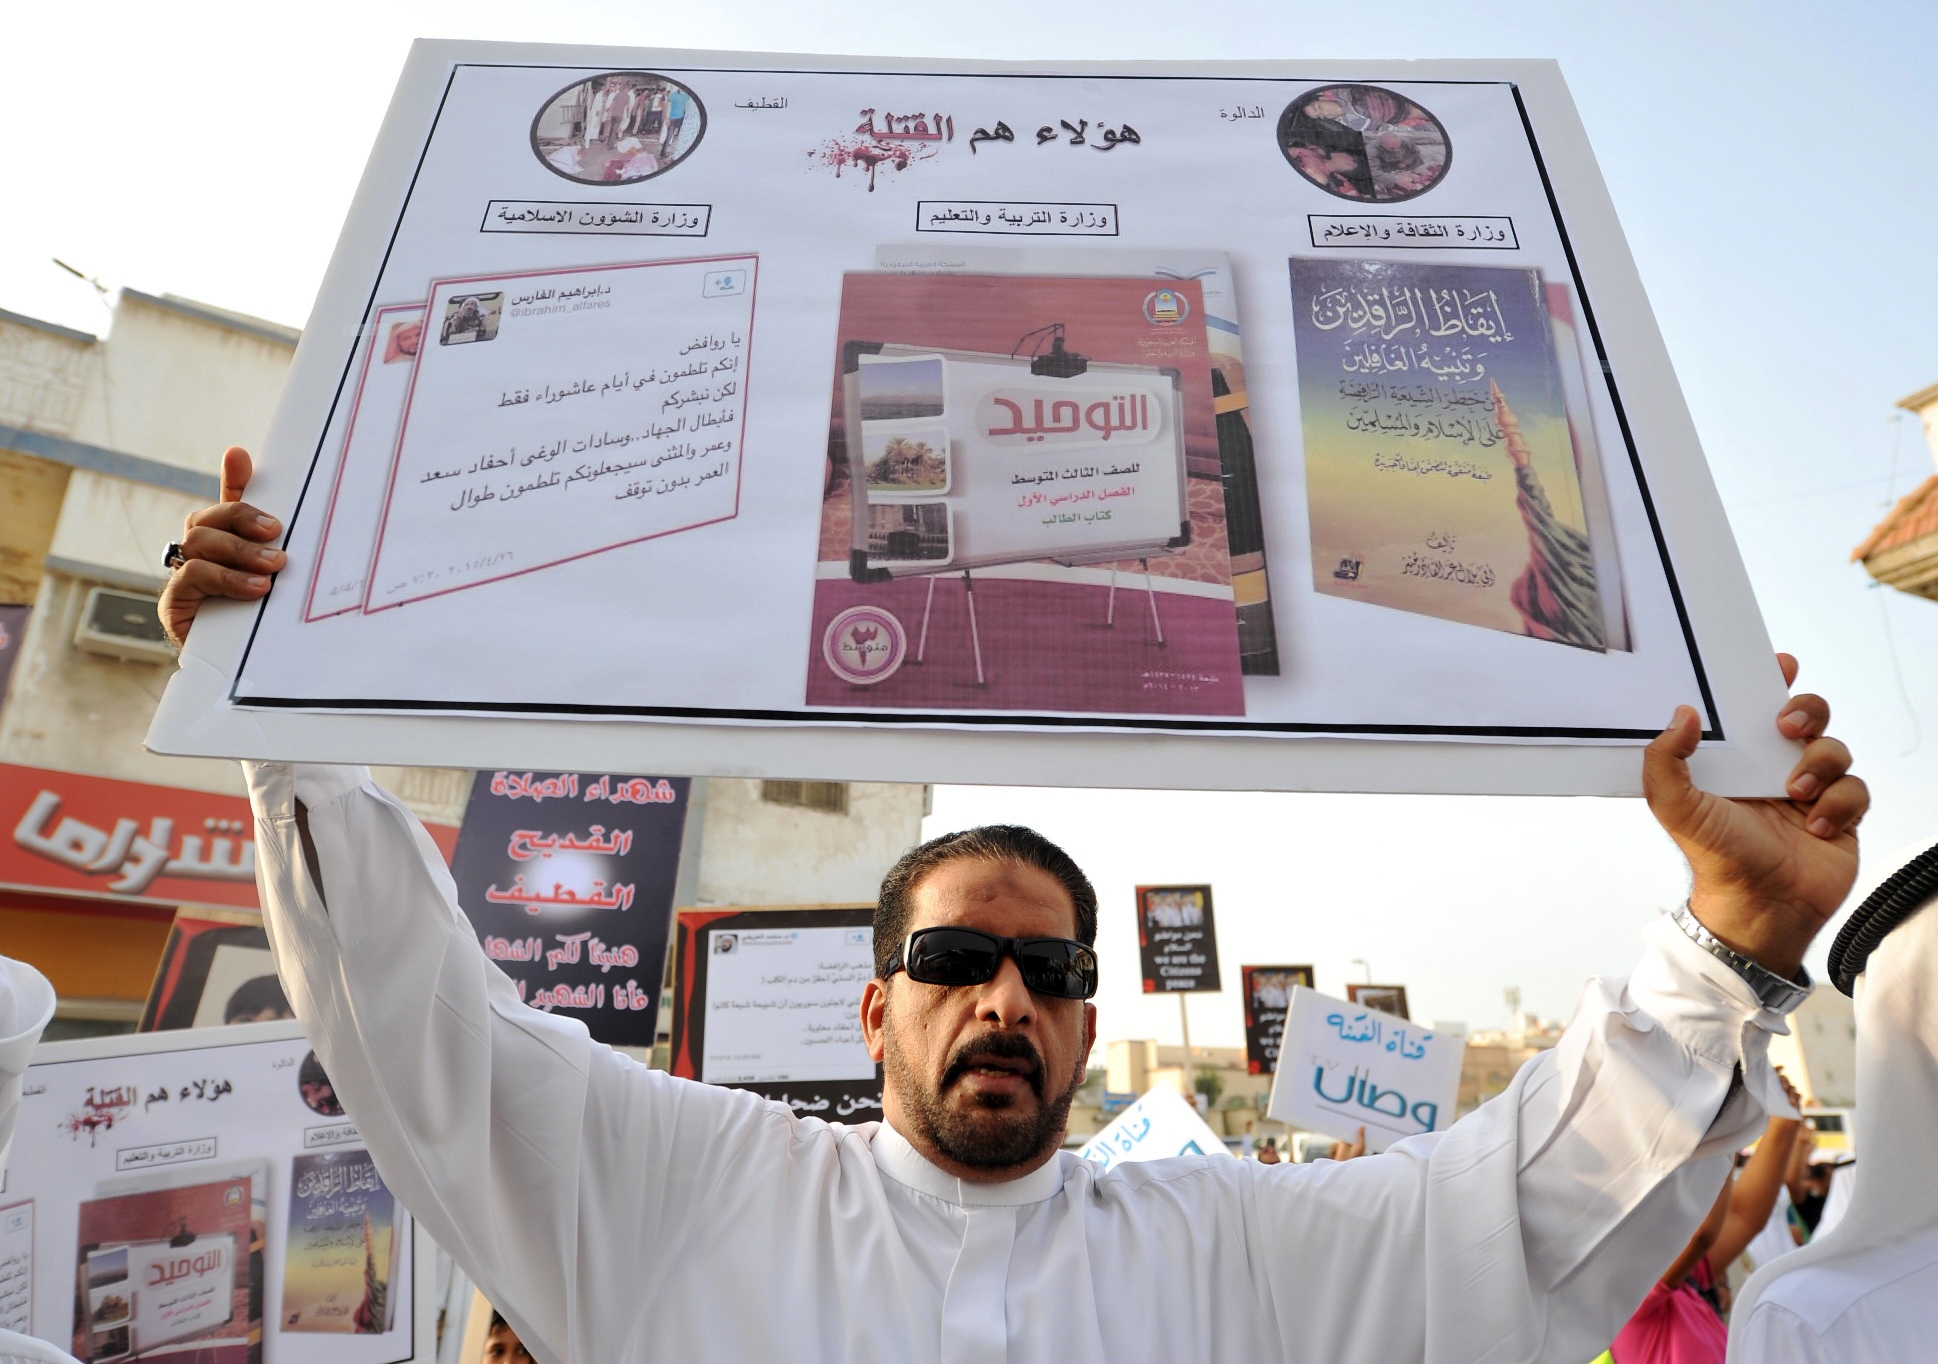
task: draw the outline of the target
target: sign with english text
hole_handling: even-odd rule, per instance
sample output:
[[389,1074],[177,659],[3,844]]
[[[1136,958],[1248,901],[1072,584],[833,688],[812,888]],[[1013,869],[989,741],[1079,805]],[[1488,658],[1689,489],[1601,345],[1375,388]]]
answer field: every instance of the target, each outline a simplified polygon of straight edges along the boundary
[[586,1023],[594,1038],[612,1045],[653,1046],[667,937],[690,782],[686,779],[573,772],[543,773],[502,771],[478,772],[452,866],[460,900],[488,956],[513,979],[526,1003],[546,1011],[561,1011]]
[[1294,987],[1286,1015],[1282,1047],[1267,1116],[1283,1123],[1349,1140],[1364,1126],[1368,1151],[1381,1151],[1403,1138],[1446,1129],[1453,1122],[1465,1039],[1302,987]]
[[1315,984],[1311,965],[1281,966],[1248,966],[1241,967],[1248,1074],[1269,1075],[1276,1072],[1281,1049],[1286,1017],[1293,989],[1300,986],[1311,988]]
[[1221,988],[1210,886],[1137,886],[1138,928],[1143,993],[1218,992]]

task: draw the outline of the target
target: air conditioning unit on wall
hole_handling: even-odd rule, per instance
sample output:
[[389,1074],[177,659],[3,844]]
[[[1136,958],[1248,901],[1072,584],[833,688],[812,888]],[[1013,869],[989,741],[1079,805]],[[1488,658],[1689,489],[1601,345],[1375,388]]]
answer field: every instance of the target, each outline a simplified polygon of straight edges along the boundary
[[75,647],[88,652],[143,663],[167,663],[177,656],[161,628],[155,596],[97,585],[89,590],[74,639]]

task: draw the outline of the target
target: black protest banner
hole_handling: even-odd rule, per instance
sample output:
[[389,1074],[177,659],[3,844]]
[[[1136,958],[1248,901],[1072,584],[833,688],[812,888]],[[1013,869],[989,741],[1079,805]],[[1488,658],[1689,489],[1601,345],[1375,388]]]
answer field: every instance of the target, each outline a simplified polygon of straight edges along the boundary
[[652,1047],[689,789],[689,779],[574,773],[497,772],[477,774],[452,865],[460,900],[488,956],[513,978],[526,1004],[581,1019],[596,1040],[616,1045]]
[[1138,928],[1143,987],[1145,993],[1214,992],[1221,990],[1210,886],[1206,885],[1137,886]]
[[1247,965],[1241,967],[1248,1074],[1275,1075],[1291,991],[1296,986],[1315,987],[1314,972],[1310,965],[1267,966]]

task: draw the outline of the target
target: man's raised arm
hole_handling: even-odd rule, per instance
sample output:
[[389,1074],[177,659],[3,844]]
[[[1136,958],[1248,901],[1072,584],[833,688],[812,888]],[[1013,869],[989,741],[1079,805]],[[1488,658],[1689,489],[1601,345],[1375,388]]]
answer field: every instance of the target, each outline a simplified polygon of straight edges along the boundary
[[[1691,909],[1650,925],[1643,957],[1629,977],[1592,980],[1558,1045],[1525,1065],[1504,1093],[1440,1134],[1404,1140],[1383,1156],[1322,1169],[1305,1185],[1262,1168],[1253,1177],[1255,1255],[1276,1311],[1316,1357],[1423,1358],[1429,1361],[1588,1359],[1602,1351],[1711,1209],[1735,1151],[1789,1104],[1767,1058],[1768,1039],[1803,993],[1792,984],[1811,938],[1842,902],[1856,875],[1855,827],[1869,802],[1843,745],[1824,736],[1828,705],[1811,695],[1793,697],[1776,723],[1805,748],[1787,783],[1792,800],[1722,800],[1692,785],[1686,764],[1699,739],[1695,714],[1684,708],[1645,754],[1645,786],[1652,811],[1691,863]],[[1358,1296],[1338,1294],[1333,1265],[1364,1264],[1366,1281],[1398,1286],[1375,1313]],[[1796,660],[1779,655],[1787,682],[1795,680]]]
[[758,1101],[744,1094],[673,1080],[591,1041],[582,1024],[525,1007],[510,980],[484,957],[439,853],[416,819],[358,768],[246,763],[255,813],[263,914],[284,986],[339,1096],[390,1186],[509,1319],[537,1358],[591,1364],[623,1358],[662,1267],[677,1251],[715,1177],[762,1125]]

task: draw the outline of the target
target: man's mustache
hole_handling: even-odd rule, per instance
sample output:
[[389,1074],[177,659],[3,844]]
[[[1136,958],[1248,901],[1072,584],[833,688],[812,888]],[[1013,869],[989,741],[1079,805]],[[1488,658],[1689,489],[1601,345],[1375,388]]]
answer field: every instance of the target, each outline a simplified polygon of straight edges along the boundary
[[945,1091],[971,1069],[991,1059],[1028,1061],[1028,1071],[1022,1072],[1039,1100],[1043,1098],[1044,1063],[1036,1047],[1027,1037],[1014,1033],[988,1033],[965,1044],[956,1052],[944,1074],[940,1090]]

